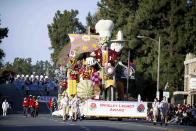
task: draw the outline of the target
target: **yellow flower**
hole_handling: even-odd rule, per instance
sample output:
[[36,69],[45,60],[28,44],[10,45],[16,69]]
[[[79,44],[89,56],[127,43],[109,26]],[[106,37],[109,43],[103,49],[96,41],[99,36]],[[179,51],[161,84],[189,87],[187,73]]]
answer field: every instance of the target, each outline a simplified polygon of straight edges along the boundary
[[90,39],[90,36],[86,35],[84,35],[83,37],[82,35],[82,40],[87,41],[91,40]]
[[89,48],[87,46],[83,46],[82,50],[83,49],[85,51]]
[[69,34],[72,36],[76,36],[76,34]]
[[98,45],[95,43],[93,44],[92,45],[93,48],[97,48]]

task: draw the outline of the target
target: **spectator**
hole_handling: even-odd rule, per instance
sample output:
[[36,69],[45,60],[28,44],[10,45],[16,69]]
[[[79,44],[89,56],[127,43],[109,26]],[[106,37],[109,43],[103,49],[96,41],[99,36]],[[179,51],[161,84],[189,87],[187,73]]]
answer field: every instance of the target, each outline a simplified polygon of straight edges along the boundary
[[167,125],[167,118],[169,106],[167,100],[166,102],[166,98],[164,95],[163,99],[160,104],[161,110],[160,115],[161,113],[161,126],[163,121],[164,124],[165,122],[166,127]]

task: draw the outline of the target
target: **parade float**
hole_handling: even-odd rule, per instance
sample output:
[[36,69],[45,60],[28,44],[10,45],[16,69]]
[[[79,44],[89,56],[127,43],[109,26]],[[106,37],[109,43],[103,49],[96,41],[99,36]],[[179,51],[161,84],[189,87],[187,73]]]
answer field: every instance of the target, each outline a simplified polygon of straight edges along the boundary
[[[87,34],[84,35],[80,34],[68,34],[70,39],[71,45],[69,56],[69,62],[65,65],[61,65],[56,69],[56,73],[59,77],[59,90],[58,101],[59,109],[61,109],[60,104],[60,100],[64,97],[64,92],[68,93],[70,100],[73,95],[77,94],[82,101],[81,107],[81,111],[83,115],[87,116],[124,117],[135,117],[136,112],[140,112],[138,116],[141,117],[146,117],[147,108],[145,102],[140,103],[136,102],[120,101],[116,101],[116,92],[121,93],[120,96],[124,96],[124,86],[123,91],[119,91],[115,89],[117,85],[115,75],[115,70],[118,65],[129,68],[119,61],[119,57],[124,46],[125,40],[123,40],[123,32],[119,30],[116,36],[116,40],[111,40],[111,35],[114,25],[111,20],[99,20],[95,27],[96,31],[99,35],[95,35]],[[62,115],[62,111],[60,110],[53,113],[53,115]],[[129,72],[133,74],[134,70],[131,70]],[[132,110],[132,113],[129,111]]]

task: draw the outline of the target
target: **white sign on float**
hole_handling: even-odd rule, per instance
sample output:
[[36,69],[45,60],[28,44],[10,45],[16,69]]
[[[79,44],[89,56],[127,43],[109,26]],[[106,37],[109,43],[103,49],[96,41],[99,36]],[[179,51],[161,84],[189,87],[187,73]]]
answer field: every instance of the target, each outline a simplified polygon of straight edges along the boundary
[[163,97],[164,96],[167,98],[169,98],[169,92],[164,91],[163,93]]
[[189,89],[196,89],[196,78],[190,78],[189,83]]
[[141,102],[123,101],[102,101],[92,100],[88,100],[87,105],[87,116],[94,116],[101,117],[99,116],[106,117],[124,117],[141,118],[146,118],[147,116],[147,102]]

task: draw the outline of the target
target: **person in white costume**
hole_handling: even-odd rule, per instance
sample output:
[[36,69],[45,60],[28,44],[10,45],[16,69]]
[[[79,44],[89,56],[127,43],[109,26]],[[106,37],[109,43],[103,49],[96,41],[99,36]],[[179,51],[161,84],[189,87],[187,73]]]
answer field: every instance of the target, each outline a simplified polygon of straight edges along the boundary
[[75,95],[71,102],[72,107],[71,105],[72,109],[72,110],[73,120],[75,120],[76,122],[77,118],[78,111],[79,105],[79,99],[77,95]]
[[6,102],[6,98],[2,104],[3,114],[3,116],[6,116],[7,114],[7,110],[9,107],[9,105],[7,101]]
[[61,101],[61,105],[63,106],[63,121],[67,120],[67,118],[69,110],[69,98],[67,92],[65,92],[64,97]]
[[153,119],[154,125],[156,125],[159,111],[158,109],[159,105],[158,99],[156,98],[155,97],[153,104],[152,103],[153,111]]

